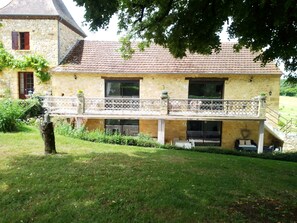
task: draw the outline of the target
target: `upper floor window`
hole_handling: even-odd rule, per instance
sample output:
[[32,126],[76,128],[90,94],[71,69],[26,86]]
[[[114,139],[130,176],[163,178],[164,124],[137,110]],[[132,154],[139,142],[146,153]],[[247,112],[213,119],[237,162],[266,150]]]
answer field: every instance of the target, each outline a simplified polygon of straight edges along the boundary
[[122,98],[128,97],[132,97],[139,98],[139,80],[106,80],[105,85],[105,96],[108,97],[124,97]]
[[12,49],[15,50],[30,50],[30,36],[29,32],[12,32]]

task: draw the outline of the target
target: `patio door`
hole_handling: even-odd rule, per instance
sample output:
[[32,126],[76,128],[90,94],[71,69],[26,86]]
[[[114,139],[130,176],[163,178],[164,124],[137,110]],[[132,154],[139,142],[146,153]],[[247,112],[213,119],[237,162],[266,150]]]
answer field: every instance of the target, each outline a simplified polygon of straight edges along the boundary
[[187,126],[187,138],[190,140],[194,140],[195,144],[195,146],[221,146],[221,136],[222,122],[220,121],[188,121]]
[[33,73],[31,72],[20,72],[18,73],[19,87],[19,98],[22,99],[26,99],[26,96],[32,94],[33,94],[34,90],[34,80]]
[[189,81],[189,96],[188,94],[189,99],[221,99],[223,98],[224,88],[224,80],[220,80],[214,79],[215,80],[205,79],[206,80],[200,79],[193,79]]
[[105,83],[105,98],[106,96],[105,104],[105,108],[108,109],[112,110],[129,111],[133,111],[139,109],[139,80],[106,80]]

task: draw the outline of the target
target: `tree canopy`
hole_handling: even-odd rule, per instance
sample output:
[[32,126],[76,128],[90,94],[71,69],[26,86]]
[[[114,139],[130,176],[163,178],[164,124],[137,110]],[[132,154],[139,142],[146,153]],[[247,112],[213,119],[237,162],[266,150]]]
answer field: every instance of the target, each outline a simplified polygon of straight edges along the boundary
[[230,38],[237,38],[238,42],[234,46],[234,50],[239,50],[244,47],[250,48],[253,52],[260,52],[254,61],[261,61],[263,65],[271,61],[284,62],[285,70],[293,73],[297,71],[297,7],[296,0],[244,0],[240,1],[228,0],[111,0],[74,0],[78,5],[86,7],[85,19],[90,25],[90,29],[94,31],[100,28],[107,28],[112,15],[117,14],[119,18],[118,29],[126,33],[125,43],[129,52],[133,52],[130,48],[129,41],[134,38],[142,40],[140,47],[143,48],[151,43],[154,43],[168,48],[172,55],[180,58],[186,55],[186,52],[204,54],[209,54],[214,51],[219,53],[220,47],[220,36],[224,23],[228,22],[228,28],[227,32]]

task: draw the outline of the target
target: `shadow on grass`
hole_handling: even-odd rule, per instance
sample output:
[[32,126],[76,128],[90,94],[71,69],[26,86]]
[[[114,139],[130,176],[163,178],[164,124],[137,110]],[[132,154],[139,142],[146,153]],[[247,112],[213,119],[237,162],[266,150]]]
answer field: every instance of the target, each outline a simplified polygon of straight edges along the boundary
[[[132,156],[122,153],[93,153],[76,156],[65,154],[61,154],[50,156],[40,156],[28,155],[11,159],[5,171],[0,171],[0,218],[4,222],[125,222],[189,222],[248,221],[251,220],[242,212],[235,211],[230,214],[230,208],[240,198],[250,196],[269,196],[285,204],[292,203],[288,208],[297,208],[295,186],[287,187],[287,183],[279,184],[287,179],[285,173],[281,178],[279,170],[263,172],[257,170],[256,161],[251,161],[243,158],[233,161],[228,157],[217,156],[208,154],[192,157],[192,153],[183,152],[169,154],[166,150],[157,150],[153,153],[135,152]],[[264,186],[267,182],[267,178],[271,178],[270,191]],[[288,196],[284,196],[283,192],[275,195],[275,191],[284,191],[286,187]],[[271,211],[264,209],[259,215],[268,215]],[[276,216],[276,221],[282,221],[283,217]],[[292,178],[292,182],[296,184],[296,180]],[[289,169],[288,174],[294,171]],[[275,184],[276,178],[280,181]],[[247,173],[246,168],[250,169]]]

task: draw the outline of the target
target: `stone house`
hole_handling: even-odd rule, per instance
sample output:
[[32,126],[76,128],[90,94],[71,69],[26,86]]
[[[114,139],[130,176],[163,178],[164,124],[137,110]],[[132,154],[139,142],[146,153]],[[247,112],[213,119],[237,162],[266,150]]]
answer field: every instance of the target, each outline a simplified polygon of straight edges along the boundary
[[[0,40],[7,51],[16,57],[38,54],[46,58],[49,63],[50,67],[54,67],[58,65],[68,53],[71,48],[75,45],[78,40],[81,40],[87,36],[76,23],[61,0],[52,0],[47,1],[43,0],[10,0],[4,7],[0,8],[0,22],[2,25],[0,29]],[[40,85],[38,80],[34,77],[32,70],[12,70],[6,69],[0,73],[0,95],[8,90],[13,98],[24,98],[30,91],[43,92],[50,89],[51,83]]]
[[[260,63],[254,63],[253,59],[256,55],[251,54],[249,50],[244,49],[239,53],[234,53],[231,43],[223,43],[221,53],[207,56],[189,54],[183,59],[174,59],[167,50],[154,45],[142,52],[137,51],[131,60],[122,59],[117,49],[121,46],[116,42],[83,41],[85,35],[74,21],[61,0],[44,1],[40,0],[27,1],[27,5],[32,3],[27,12],[21,11],[21,4],[25,1],[13,0],[10,4],[0,10],[0,20],[3,25],[0,39],[8,50],[14,54],[39,53],[49,60],[51,65],[51,81],[45,85],[37,83],[32,74],[35,93],[43,94],[44,90],[51,90],[52,96],[46,98],[45,106],[51,115],[76,119],[77,124],[82,122],[90,129],[99,129],[133,135],[140,133],[147,134],[158,139],[159,143],[168,143],[189,140],[197,146],[213,145],[225,148],[233,148],[236,139],[251,139],[258,143],[258,152],[262,151],[264,145],[274,144],[278,139],[264,128],[265,114],[265,105],[278,111],[279,101],[279,89],[281,72],[272,63],[262,67]],[[20,80],[20,74],[28,71],[5,70],[0,74],[0,78],[4,79],[11,91],[14,98],[22,97],[22,88],[19,83],[27,82]],[[15,32],[25,36],[29,33],[30,37],[30,49],[12,49]],[[263,93],[267,96],[265,102],[256,97]],[[76,96],[77,91],[82,91],[84,95]]]

